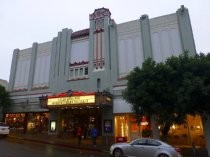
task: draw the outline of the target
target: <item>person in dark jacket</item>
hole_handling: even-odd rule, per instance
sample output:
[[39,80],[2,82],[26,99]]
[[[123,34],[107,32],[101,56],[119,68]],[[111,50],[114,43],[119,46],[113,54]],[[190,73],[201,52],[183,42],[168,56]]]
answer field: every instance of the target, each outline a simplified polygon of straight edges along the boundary
[[92,139],[93,145],[96,146],[96,139],[98,135],[98,131],[94,125],[91,130],[91,134],[90,132]]
[[78,124],[76,135],[78,139],[78,144],[80,147],[82,135],[82,129]]

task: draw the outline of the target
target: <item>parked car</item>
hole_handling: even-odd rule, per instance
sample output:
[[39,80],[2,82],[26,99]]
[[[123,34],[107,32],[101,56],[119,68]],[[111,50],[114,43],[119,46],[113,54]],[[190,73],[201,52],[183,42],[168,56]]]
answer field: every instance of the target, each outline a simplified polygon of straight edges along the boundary
[[139,157],[181,157],[180,150],[179,148],[176,148],[166,143],[159,140],[148,138],[139,138],[134,140],[129,143],[117,143],[113,144],[110,148],[110,155],[116,157],[132,156]]
[[7,124],[0,122],[0,135],[3,136],[1,135],[6,136],[9,134],[10,130],[9,126]]

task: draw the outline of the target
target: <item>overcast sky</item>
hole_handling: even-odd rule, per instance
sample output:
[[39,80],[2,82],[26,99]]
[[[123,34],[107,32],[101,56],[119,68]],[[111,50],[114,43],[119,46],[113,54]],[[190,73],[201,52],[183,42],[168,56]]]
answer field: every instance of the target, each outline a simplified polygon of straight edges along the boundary
[[0,0],[0,36],[1,34],[0,43],[0,79],[9,80],[9,79],[13,50],[17,48],[24,49],[31,47],[34,42],[43,43],[51,40],[56,37],[58,32],[64,28],[68,28],[77,31],[82,29],[89,28],[89,14],[93,13],[95,9],[103,7],[110,9],[112,19],[114,19],[117,24],[133,20],[139,19],[141,15],[146,14],[151,18],[173,13],[175,13],[180,6],[183,5],[188,8],[190,16],[197,52],[202,52],[206,53],[210,52],[210,0],[136,0],[64,0]]

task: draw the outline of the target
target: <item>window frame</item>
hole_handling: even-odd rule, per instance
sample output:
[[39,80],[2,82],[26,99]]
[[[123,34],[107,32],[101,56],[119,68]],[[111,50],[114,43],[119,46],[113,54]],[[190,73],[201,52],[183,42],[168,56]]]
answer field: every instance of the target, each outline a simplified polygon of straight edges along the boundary
[[88,64],[84,64],[86,65],[82,65],[70,66],[69,69],[69,74],[68,79],[71,80],[80,79],[84,79],[88,78],[88,73],[87,71],[87,75],[85,71],[87,69],[88,72]]

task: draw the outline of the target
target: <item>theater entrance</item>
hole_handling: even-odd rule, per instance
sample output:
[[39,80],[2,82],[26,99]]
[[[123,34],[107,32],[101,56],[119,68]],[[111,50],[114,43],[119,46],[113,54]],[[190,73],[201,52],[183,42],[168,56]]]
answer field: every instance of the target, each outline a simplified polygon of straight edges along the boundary
[[98,129],[99,137],[101,134],[102,127],[101,120],[102,122],[101,117],[102,113],[101,112],[101,108],[97,107],[82,107],[84,108],[78,107],[74,107],[76,108],[66,109],[61,111],[61,122],[62,132],[66,135],[72,137],[76,137],[76,129],[79,125],[82,128],[83,132],[83,137],[86,138],[90,137],[90,130],[92,129],[93,125]]
[[[71,91],[66,93],[61,93],[57,95],[49,96],[41,99],[43,103],[42,104],[46,105],[49,110],[50,108],[50,125],[49,134],[65,134],[69,136],[76,137],[76,130],[78,126],[82,127],[84,136],[90,136],[90,131],[94,125],[98,130],[99,137],[105,133],[111,134],[113,132],[107,132],[107,127],[108,126],[104,127],[105,121],[112,119],[112,99],[110,94],[105,92],[98,92],[88,93]],[[111,130],[113,129],[108,129]]]

